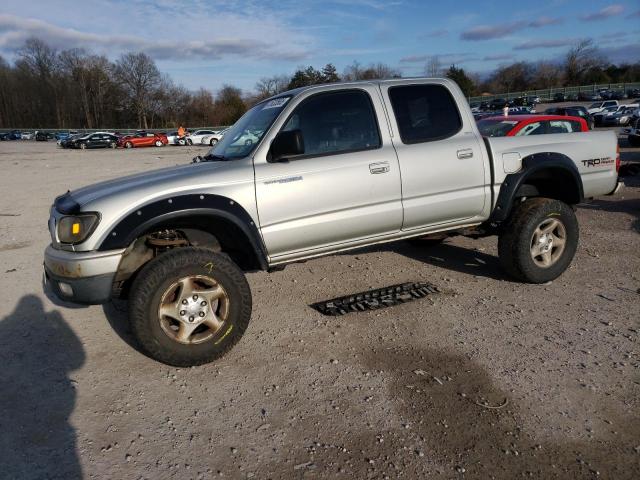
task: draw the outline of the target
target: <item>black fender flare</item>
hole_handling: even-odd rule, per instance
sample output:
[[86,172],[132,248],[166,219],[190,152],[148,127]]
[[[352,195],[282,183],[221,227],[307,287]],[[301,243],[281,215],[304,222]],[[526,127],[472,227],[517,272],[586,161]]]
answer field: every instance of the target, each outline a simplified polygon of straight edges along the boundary
[[227,197],[211,194],[188,194],[170,197],[150,203],[132,210],[115,225],[109,231],[97,250],[101,251],[126,248],[140,236],[154,227],[172,220],[185,219],[191,217],[210,218],[213,224],[217,219],[233,223],[246,237],[250,244],[262,269],[267,270],[268,264],[266,249],[259,231],[252,218],[242,206]]
[[535,174],[544,170],[551,169],[561,170],[568,173],[571,177],[577,188],[578,195],[573,198],[571,203],[576,204],[582,202],[584,198],[584,194],[582,180],[576,165],[569,157],[563,154],[555,152],[534,153],[522,159],[522,167],[520,171],[506,176],[500,188],[496,204],[489,220],[490,223],[499,223],[505,221],[509,216],[522,185]]

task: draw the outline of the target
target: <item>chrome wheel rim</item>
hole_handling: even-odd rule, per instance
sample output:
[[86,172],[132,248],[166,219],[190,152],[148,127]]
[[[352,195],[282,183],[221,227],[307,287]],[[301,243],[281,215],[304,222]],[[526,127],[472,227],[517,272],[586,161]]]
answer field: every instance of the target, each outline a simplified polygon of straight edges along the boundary
[[168,337],[177,342],[185,345],[203,343],[214,337],[223,327],[227,320],[229,312],[229,298],[227,293],[220,283],[210,276],[196,275],[181,278],[166,289],[161,298],[158,310],[158,318],[161,328]]
[[562,222],[555,218],[548,218],[541,222],[535,230],[532,237],[530,249],[532,259],[537,266],[543,268],[548,268],[555,264],[562,255],[565,248],[567,239],[566,230]]

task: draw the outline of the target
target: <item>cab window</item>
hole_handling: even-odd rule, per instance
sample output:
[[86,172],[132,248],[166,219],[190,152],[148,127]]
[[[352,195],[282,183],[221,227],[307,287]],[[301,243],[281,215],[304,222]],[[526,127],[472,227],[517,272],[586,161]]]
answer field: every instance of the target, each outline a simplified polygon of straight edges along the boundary
[[580,132],[581,130],[580,123],[575,121],[550,121],[549,124],[548,133],[552,134],[555,133],[565,133]]
[[543,134],[545,133],[544,126],[542,122],[535,122],[526,125],[517,132],[515,136],[523,136]]
[[301,130],[304,138],[305,152],[304,156],[316,156],[360,151],[379,148],[381,144],[379,130],[372,103],[368,94],[361,90],[350,90],[346,91],[330,92],[315,95],[301,102],[291,115],[281,131]]
[[462,129],[462,121],[455,101],[448,89],[442,85],[424,84],[393,87],[389,88],[389,95],[400,133],[403,144],[410,144],[426,142],[444,139],[453,136]]

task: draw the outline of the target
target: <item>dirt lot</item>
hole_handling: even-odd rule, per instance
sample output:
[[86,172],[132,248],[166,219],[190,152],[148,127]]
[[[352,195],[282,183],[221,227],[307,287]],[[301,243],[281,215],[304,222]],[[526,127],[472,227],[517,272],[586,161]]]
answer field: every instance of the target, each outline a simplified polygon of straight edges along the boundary
[[[0,142],[2,198],[0,205],[0,256],[2,303],[0,307],[0,412],[0,477],[5,478],[320,478],[575,478],[640,479],[640,255],[640,177],[627,177],[624,191],[578,208],[582,242],[572,266],[559,280],[540,286],[518,284],[503,275],[497,264],[495,238],[476,240],[454,238],[433,249],[421,249],[402,242],[288,266],[283,272],[249,274],[255,313],[245,337],[228,356],[212,365],[189,369],[169,368],[138,353],[128,331],[123,303],[74,309],[53,303],[41,290],[42,253],[49,240],[46,223],[52,198],[68,189],[133,172],[188,162],[201,149],[172,147],[121,151],[61,151],[52,143]],[[446,293],[388,309],[333,318],[322,316],[307,306],[318,300],[408,281],[432,281]],[[640,150],[623,149],[623,159],[640,162]]]

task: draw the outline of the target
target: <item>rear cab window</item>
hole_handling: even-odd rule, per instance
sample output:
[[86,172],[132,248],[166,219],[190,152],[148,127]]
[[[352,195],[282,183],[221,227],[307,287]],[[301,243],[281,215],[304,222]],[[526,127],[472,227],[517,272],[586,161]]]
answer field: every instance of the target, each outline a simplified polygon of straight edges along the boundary
[[440,140],[455,136],[462,128],[462,119],[455,100],[447,88],[441,85],[433,84],[421,84],[417,85],[394,86],[389,88],[389,96],[397,123],[401,139],[404,144],[413,144]]

